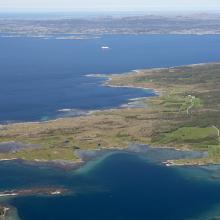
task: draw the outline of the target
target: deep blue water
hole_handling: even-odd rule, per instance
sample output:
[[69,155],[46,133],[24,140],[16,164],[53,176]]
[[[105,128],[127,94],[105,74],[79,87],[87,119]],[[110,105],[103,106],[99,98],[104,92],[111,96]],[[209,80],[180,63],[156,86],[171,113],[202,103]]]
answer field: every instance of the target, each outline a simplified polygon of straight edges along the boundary
[[[113,220],[124,220],[162,220],[184,220],[195,217],[211,210],[215,205],[219,205],[220,201],[220,184],[219,180],[212,181],[198,179],[198,172],[195,167],[193,173],[187,177],[181,174],[180,168],[170,168],[145,161],[136,155],[125,153],[118,153],[110,156],[101,161],[90,169],[76,173],[70,171],[66,172],[45,168],[28,167],[11,163],[3,163],[0,168],[1,176],[7,175],[1,182],[1,188],[6,183],[10,186],[16,185],[21,187],[39,185],[53,185],[69,187],[75,191],[75,195],[59,197],[33,197],[17,198],[10,201],[10,204],[16,206],[19,214],[22,220],[58,220],[62,219],[95,220]],[[10,176],[4,173],[10,171]]]
[[[197,63],[220,61],[220,36],[106,36],[100,39],[78,40],[66,40],[22,38],[0,38],[0,121],[25,121],[46,119],[60,116],[57,110],[67,108],[89,110],[116,107],[128,102],[131,98],[154,95],[152,91],[145,91],[136,89],[118,88],[110,88],[101,86],[103,79],[85,77],[87,74],[110,73],[121,73],[135,69],[158,67],[165,67]],[[15,164],[14,162],[1,162],[0,171],[0,190],[11,188],[37,186],[48,186],[53,185],[69,187],[77,193],[73,196],[68,196],[51,198],[45,197],[34,197],[16,198],[9,202],[17,208],[22,220],[56,220],[60,219],[97,220],[101,219],[112,220],[185,220],[204,213],[220,203],[220,184],[219,179],[209,180],[200,176],[204,172],[196,168],[183,169],[166,167],[142,159],[136,155],[124,153],[109,156],[91,169],[79,172],[64,172],[56,169]],[[111,49],[106,51],[100,50],[103,45],[108,45]]]
[[[125,104],[131,98],[152,95],[152,91],[146,91],[134,89],[120,88],[109,88],[101,86],[103,79],[91,78],[86,77],[87,74],[108,73],[120,73],[136,69],[152,67],[164,67],[214,61],[220,60],[220,36],[174,36],[106,36],[99,39],[79,40],[61,40],[49,39],[49,40],[29,38],[0,38],[0,122],[11,121],[25,121],[46,119],[60,116],[57,110],[66,108],[90,110],[115,107]],[[107,45],[112,49],[105,51],[101,50],[102,45]]]

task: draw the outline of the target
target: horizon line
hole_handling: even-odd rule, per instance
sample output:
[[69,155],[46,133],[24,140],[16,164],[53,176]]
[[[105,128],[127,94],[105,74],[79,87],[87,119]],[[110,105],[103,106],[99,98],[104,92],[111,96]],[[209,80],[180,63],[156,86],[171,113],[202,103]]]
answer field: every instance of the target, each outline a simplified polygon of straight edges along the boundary
[[64,9],[62,10],[48,9],[8,9],[0,9],[0,13],[71,13],[78,12],[82,13],[86,12],[97,13],[112,13],[110,12],[117,13],[158,13],[162,13],[166,12],[167,13],[172,12],[172,13],[191,12],[208,12],[206,13],[215,12],[220,12],[220,9],[209,9],[211,10],[203,9],[199,9],[201,10],[196,9],[192,9],[188,10],[189,9],[175,10],[158,9],[150,10],[137,10],[116,10],[110,9],[112,10],[107,9],[105,10],[97,9],[99,10],[87,9],[70,9],[68,10]]

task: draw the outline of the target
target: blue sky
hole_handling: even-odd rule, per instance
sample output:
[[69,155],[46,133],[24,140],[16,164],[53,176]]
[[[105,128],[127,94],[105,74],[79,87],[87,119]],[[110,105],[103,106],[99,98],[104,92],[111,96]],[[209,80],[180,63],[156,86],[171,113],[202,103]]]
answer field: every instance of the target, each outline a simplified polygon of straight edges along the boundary
[[80,11],[84,10],[89,11],[148,11],[173,11],[171,10],[179,11],[194,10],[198,11],[203,10],[220,10],[220,0],[0,0],[0,11],[16,10],[39,11],[73,11],[77,10]]

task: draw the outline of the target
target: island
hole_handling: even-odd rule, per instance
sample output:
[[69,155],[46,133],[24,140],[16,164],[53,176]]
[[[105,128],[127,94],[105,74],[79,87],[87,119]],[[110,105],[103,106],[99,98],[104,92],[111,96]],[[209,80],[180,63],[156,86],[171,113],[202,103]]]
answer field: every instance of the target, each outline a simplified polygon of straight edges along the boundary
[[20,220],[19,215],[18,217],[17,209],[13,206],[9,205],[7,201],[10,199],[17,197],[37,196],[44,196],[49,197],[47,196],[53,197],[69,195],[73,193],[72,190],[66,188],[60,187],[48,186],[50,187],[34,187],[30,188],[14,189],[2,191],[0,193],[0,199],[1,197],[0,206],[0,220],[5,220],[14,219]]
[[42,196],[54,196],[63,195],[69,193],[70,193],[70,191],[64,188],[58,187],[60,188],[49,186],[51,187],[44,187],[19,189],[8,190],[6,191],[0,192],[0,197],[10,197],[27,196],[31,196],[35,195]]
[[[2,125],[0,129],[0,160],[20,160],[36,162],[44,162],[59,161],[71,163],[82,163],[82,160],[77,152],[80,150],[100,150],[107,149],[122,150],[127,148],[129,144],[136,143],[148,145],[155,147],[174,148],[180,150],[190,150],[206,152],[208,156],[196,159],[172,161],[167,161],[167,165],[178,165],[207,164],[220,163],[220,79],[220,63],[209,63],[177,67],[140,70],[124,74],[108,75],[104,86],[131,87],[143,89],[154,89],[156,93],[155,97],[150,97],[134,100],[142,104],[136,106],[99,111],[84,116],[64,118],[42,122],[19,123]],[[13,147],[9,146],[13,143]]]

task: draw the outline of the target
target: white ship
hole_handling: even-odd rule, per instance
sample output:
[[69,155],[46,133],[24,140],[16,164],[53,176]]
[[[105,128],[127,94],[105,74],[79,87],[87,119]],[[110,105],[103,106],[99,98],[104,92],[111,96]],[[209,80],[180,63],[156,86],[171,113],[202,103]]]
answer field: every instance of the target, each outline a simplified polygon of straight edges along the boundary
[[105,50],[110,49],[110,47],[106,46],[102,46],[101,48]]

